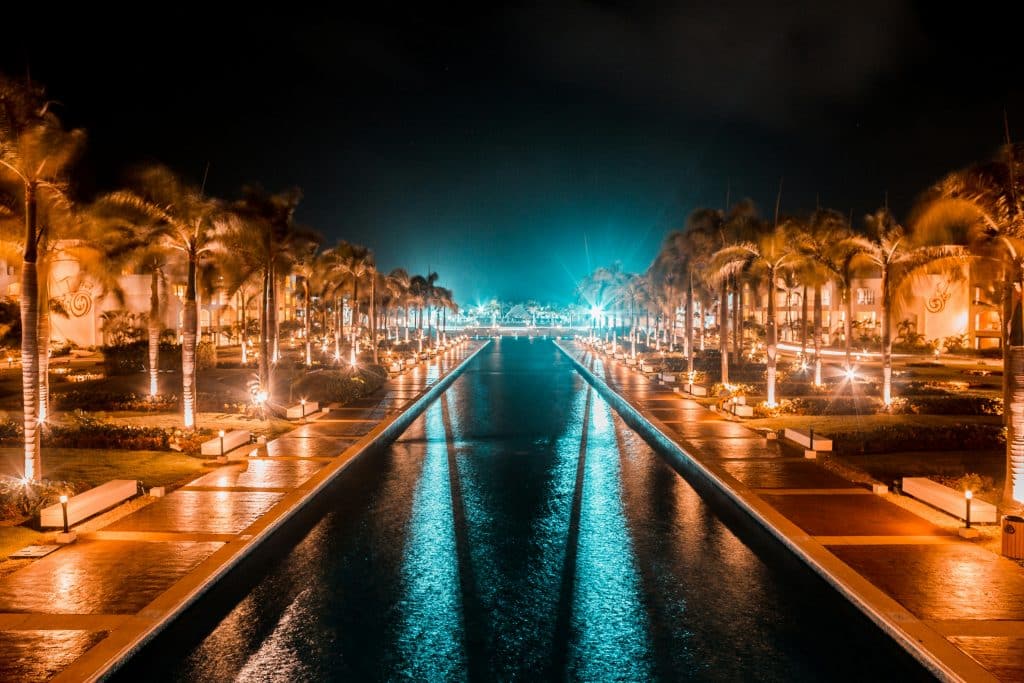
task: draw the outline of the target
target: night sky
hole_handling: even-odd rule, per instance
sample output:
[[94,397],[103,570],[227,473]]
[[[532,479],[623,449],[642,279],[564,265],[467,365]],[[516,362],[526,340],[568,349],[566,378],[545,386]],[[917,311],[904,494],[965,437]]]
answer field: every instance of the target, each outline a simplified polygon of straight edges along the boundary
[[402,264],[417,273],[436,269],[463,305],[490,298],[569,301],[575,280],[596,266],[619,258],[628,270],[647,267],[665,230],[679,226],[692,208],[747,196],[768,208],[783,177],[783,211],[796,212],[822,205],[862,215],[885,200],[905,214],[917,194],[946,171],[990,155],[1001,141],[1003,109],[1009,112],[1011,131],[1024,137],[1024,97],[1015,23],[1002,9],[971,2],[952,15],[933,3],[863,0],[840,10],[822,2],[763,3],[703,2],[673,9],[662,3],[553,1],[509,7],[443,8],[442,3],[380,4],[334,18],[287,3],[226,17],[179,5],[165,16],[102,13],[89,7],[20,18],[9,15],[0,49],[0,69],[17,76],[29,70],[61,104],[64,120],[89,132],[89,148],[76,179],[81,196],[117,186],[130,164],[158,159],[198,182],[209,163],[208,190],[232,198],[243,183],[258,181],[273,190],[297,184],[306,192],[299,218],[335,240],[346,239],[370,245],[384,269]]

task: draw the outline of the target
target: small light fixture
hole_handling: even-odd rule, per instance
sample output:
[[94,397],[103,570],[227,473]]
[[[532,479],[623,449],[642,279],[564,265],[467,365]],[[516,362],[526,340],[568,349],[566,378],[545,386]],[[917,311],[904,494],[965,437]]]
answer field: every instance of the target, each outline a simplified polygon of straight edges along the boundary
[[971,527],[971,503],[973,496],[973,492],[969,489],[964,492],[966,510],[965,511],[965,528],[970,529]]
[[67,507],[69,498],[66,494],[60,496],[59,499],[62,508],[63,526],[63,533],[68,535],[69,531],[69,527]]

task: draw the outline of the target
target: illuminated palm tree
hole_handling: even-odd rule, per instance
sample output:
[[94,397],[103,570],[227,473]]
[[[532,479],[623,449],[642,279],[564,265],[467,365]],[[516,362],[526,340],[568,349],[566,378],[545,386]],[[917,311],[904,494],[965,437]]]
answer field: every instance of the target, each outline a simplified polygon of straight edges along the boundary
[[403,311],[404,324],[405,330],[405,341],[408,342],[408,316],[410,281],[410,277],[407,271],[402,268],[395,268],[387,276],[387,286],[390,291],[396,306],[396,341],[398,337],[397,307],[401,307]]
[[108,210],[121,210],[129,222],[136,224],[152,223],[156,227],[154,238],[163,249],[179,253],[187,266],[183,316],[182,374],[183,425],[190,429],[195,427],[196,401],[197,287],[198,268],[221,246],[216,237],[226,224],[226,215],[220,203],[203,196],[201,190],[182,181],[168,167],[152,166],[137,172],[133,183],[134,189],[115,192],[107,195],[100,200]]
[[20,296],[21,300],[23,417],[25,462],[24,477],[29,480],[41,480],[40,433],[40,377],[39,373],[40,309],[39,284],[37,265],[41,243],[46,239],[46,228],[37,221],[40,196],[55,200],[65,196],[65,173],[84,143],[84,132],[80,130],[66,131],[54,113],[42,90],[29,84],[23,85],[0,76],[0,181],[11,183],[22,197],[24,231]]
[[950,245],[938,246],[918,246],[912,243],[910,237],[887,208],[882,208],[866,218],[867,236],[854,235],[846,239],[848,250],[855,254],[853,264],[854,268],[869,268],[880,273],[882,305],[881,310],[883,375],[883,402],[890,406],[892,399],[892,346],[891,317],[896,293],[907,283],[917,278],[939,270],[956,274],[967,262],[968,253],[963,247]]
[[1007,452],[1003,504],[1019,506],[1024,503],[1024,327],[1022,313],[1024,302],[1020,288],[1024,287],[1024,145],[1010,142],[1007,133],[1007,142],[994,159],[951,173],[933,187],[916,227],[917,231],[946,243],[966,244],[975,255],[997,260],[1003,291],[1003,328],[1002,342],[1004,363],[1003,384]]
[[366,247],[342,241],[335,248],[339,270],[345,274],[351,286],[351,352],[350,363],[355,366],[356,360],[359,321],[359,282],[363,280],[374,263],[372,252]]
[[258,276],[262,280],[259,373],[260,388],[270,397],[272,360],[277,357],[278,345],[276,325],[277,299],[277,282],[282,278],[287,277],[298,264],[311,258],[321,239],[317,233],[295,223],[295,212],[302,196],[300,190],[293,188],[274,195],[257,186],[243,187],[242,198],[231,205],[231,221],[222,238],[225,254],[238,262],[239,281]]
[[821,343],[823,318],[822,301],[822,287],[832,278],[835,271],[835,265],[833,261],[834,245],[840,242],[850,234],[847,219],[841,213],[828,209],[818,209],[808,219],[797,221],[790,219],[783,225],[793,235],[794,241],[803,257],[799,264],[801,278],[813,289],[814,385],[822,385]]
[[694,363],[693,325],[695,305],[695,286],[699,285],[700,273],[706,269],[714,237],[706,232],[714,217],[700,215],[696,221],[693,216],[686,229],[672,231],[665,237],[660,251],[656,259],[654,268],[656,272],[674,272],[683,283],[685,290],[685,308],[686,312],[685,331],[685,349],[688,361],[688,376],[693,377]]
[[743,242],[722,248],[715,253],[710,264],[712,272],[719,278],[740,274],[750,271],[759,271],[767,285],[768,295],[766,329],[767,397],[769,407],[775,407],[777,347],[777,335],[776,292],[779,275],[785,269],[797,261],[799,257],[790,235],[778,228],[778,220],[776,215],[775,226],[764,232],[757,242]]

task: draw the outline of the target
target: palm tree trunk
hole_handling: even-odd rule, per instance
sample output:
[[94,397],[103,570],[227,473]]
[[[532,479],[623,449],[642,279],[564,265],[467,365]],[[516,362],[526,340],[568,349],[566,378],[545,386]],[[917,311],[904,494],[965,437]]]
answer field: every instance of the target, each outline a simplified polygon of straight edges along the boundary
[[733,323],[732,327],[733,343],[733,352],[737,362],[742,361],[742,315],[741,311],[742,303],[742,286],[737,278],[733,280]]
[[689,271],[687,279],[686,305],[685,334],[687,355],[688,379],[692,384],[694,369],[693,326],[693,308],[694,304],[693,281],[693,274]]
[[272,302],[270,324],[270,330],[272,341],[272,360],[275,364],[280,361],[280,345],[278,305],[279,300],[278,295],[278,282],[276,269],[271,267],[271,292]]
[[308,278],[303,277],[303,288],[305,305],[304,316],[305,357],[305,362],[307,367],[311,367],[312,361],[311,318],[312,311]]
[[728,309],[728,283],[727,278],[723,278],[720,290],[719,321],[721,364],[721,383],[725,384],[729,382],[729,360],[728,327],[729,310]]
[[38,328],[37,217],[36,185],[28,182],[25,187],[25,228],[26,232],[21,281],[21,300],[20,309],[22,325],[22,359],[24,451],[24,479],[38,482],[42,478],[38,413]]
[[377,331],[376,308],[376,273],[371,272],[370,308],[369,310],[370,320],[369,326],[371,331],[370,338],[370,342],[372,350],[372,361],[375,366],[378,362],[378,348]]
[[148,345],[150,388],[150,396],[155,397],[158,393],[159,351],[159,340],[161,328],[160,313],[159,282],[159,269],[154,266],[151,277],[150,308],[148,330]]
[[806,353],[808,329],[808,312],[807,291],[807,287],[805,284],[802,291],[801,312],[801,355],[803,359],[806,359]]
[[822,383],[822,370],[821,351],[820,347],[822,334],[822,322],[823,316],[821,290],[821,284],[815,284],[814,289],[814,308],[813,313],[814,319],[813,323],[814,335],[814,384],[819,387]]
[[844,334],[846,365],[847,369],[852,368],[852,356],[851,352],[852,334],[852,287],[845,287],[845,307]]
[[[1002,501],[1003,508],[1017,510],[1024,501],[1024,337],[1024,319],[1021,308],[1024,304],[1024,294],[1019,305],[1015,305],[1013,284],[1008,282],[1004,299],[1004,354],[1006,371],[1004,375],[1004,413],[1007,431],[1006,440],[1006,468]],[[1017,275],[1018,283],[1023,279],[1018,271]]]
[[40,307],[38,320],[39,348],[39,389],[38,418],[41,423],[45,423],[49,416],[49,377],[48,373],[51,330],[49,307],[49,289],[48,285],[49,277],[48,269],[44,268],[39,278],[40,287],[38,303]]
[[351,334],[350,341],[351,346],[350,351],[350,361],[353,366],[356,364],[356,351],[358,327],[359,306],[358,301],[358,279],[353,275],[352,292],[352,300],[350,318],[350,330]]
[[885,406],[891,405],[892,399],[892,359],[891,326],[891,308],[892,304],[890,290],[888,268],[883,268],[881,281],[882,295],[881,323],[882,331],[882,337],[881,342],[882,346],[883,400]]
[[777,345],[776,322],[776,299],[774,290],[775,276],[775,268],[770,268],[768,272],[769,289],[767,309],[766,332],[767,389],[767,405],[773,408],[776,404],[775,398],[776,388],[776,367]]
[[195,373],[197,329],[196,271],[197,267],[195,256],[190,254],[184,311],[184,321],[182,352],[182,382],[183,418],[184,428],[191,429],[195,427],[196,398],[195,391]]
[[269,393],[270,387],[270,309],[272,305],[270,278],[271,278],[269,269],[264,269],[261,298],[260,335],[259,380],[261,390]]

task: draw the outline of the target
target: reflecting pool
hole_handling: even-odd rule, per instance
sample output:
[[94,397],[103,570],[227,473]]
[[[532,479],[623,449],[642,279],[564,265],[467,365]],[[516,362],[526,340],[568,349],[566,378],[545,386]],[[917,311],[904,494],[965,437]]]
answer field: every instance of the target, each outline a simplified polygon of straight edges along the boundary
[[297,542],[228,581],[243,587],[231,600],[210,600],[146,650],[125,675],[145,670],[147,678],[196,681],[419,680],[806,680],[926,678],[924,672],[855,610],[741,514],[723,503],[706,503],[697,490],[629,428],[548,340],[503,338],[482,351],[457,381],[387,450],[356,463],[329,494],[328,509]]

